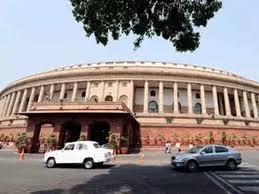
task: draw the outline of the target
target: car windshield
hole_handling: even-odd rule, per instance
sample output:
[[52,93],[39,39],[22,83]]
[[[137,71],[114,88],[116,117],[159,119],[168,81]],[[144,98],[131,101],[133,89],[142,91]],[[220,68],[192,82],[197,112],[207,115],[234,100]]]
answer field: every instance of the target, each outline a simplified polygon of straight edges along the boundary
[[96,148],[101,148],[101,147],[98,143],[94,143],[93,146]]
[[188,150],[187,153],[193,153],[191,154],[197,153],[204,147],[202,146],[196,146],[198,147],[194,147]]

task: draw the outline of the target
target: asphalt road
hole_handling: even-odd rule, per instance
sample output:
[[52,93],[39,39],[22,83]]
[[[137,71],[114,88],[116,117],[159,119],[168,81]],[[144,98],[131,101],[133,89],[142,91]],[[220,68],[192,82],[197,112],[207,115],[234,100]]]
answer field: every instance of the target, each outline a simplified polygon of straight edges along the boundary
[[[144,161],[139,160],[138,155],[120,156],[116,161],[97,169],[88,170],[78,167],[64,166],[52,169],[47,169],[41,162],[42,155],[26,155],[24,161],[17,160],[17,154],[12,152],[0,151],[0,193],[16,194],[27,193],[39,194],[60,193],[83,194],[83,193],[92,194],[115,194],[125,193],[129,194],[133,193],[150,194],[188,194],[190,193],[195,194],[204,193],[208,194],[236,193],[240,194],[247,193],[259,193],[259,172],[252,166],[246,164],[250,161],[246,161],[244,166],[237,171],[231,172],[218,169],[206,169],[200,172],[194,173],[188,173],[180,171],[176,171],[171,168],[169,161],[170,155],[166,155],[149,153]],[[251,158],[256,157],[253,152]]]

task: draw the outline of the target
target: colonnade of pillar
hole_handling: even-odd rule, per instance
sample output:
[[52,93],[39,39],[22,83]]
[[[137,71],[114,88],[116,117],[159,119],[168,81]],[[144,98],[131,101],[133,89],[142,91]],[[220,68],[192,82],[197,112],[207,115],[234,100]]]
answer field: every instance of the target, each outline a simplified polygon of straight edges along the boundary
[[[54,91],[55,93],[55,88],[57,84],[52,84],[48,85],[44,85],[30,88],[25,88],[25,89],[12,92],[4,96],[0,100],[0,117],[7,117],[14,116],[18,112],[29,111],[31,107],[33,102],[41,103],[46,95],[47,92],[47,101],[53,101]],[[134,88],[134,83],[132,79],[129,83],[128,108],[133,111]],[[73,82],[73,88],[72,93],[70,101],[75,102],[77,97],[79,85],[80,82]],[[72,83],[60,83],[61,87],[59,95],[59,100],[62,101],[64,100],[66,92],[66,86]],[[85,86],[85,94],[84,101],[89,101],[90,93],[91,81],[88,81]],[[118,101],[119,87],[119,81],[115,81],[116,85],[117,85],[116,90],[114,94],[114,101]],[[104,100],[104,89],[105,83],[103,80],[102,82],[101,90],[102,94],[101,102]],[[38,95],[36,97],[36,90],[39,89]],[[46,91],[46,88],[49,88],[49,91]]]
[[[219,87],[223,89],[223,95],[224,101],[225,115],[230,117],[232,116],[229,98],[229,89],[226,87]],[[200,89],[200,93],[201,115],[207,115],[206,95],[204,94],[206,93],[204,84],[200,84],[199,91]],[[218,98],[218,90],[219,86],[212,85],[212,92],[214,113],[215,117],[220,115]],[[179,103],[178,90],[178,82],[172,83],[173,89],[173,114],[179,114],[179,108],[178,101]],[[164,108],[163,98],[164,100],[164,84],[161,80],[159,84],[158,113],[164,113],[163,106]],[[187,83],[187,94],[188,114],[193,114],[192,90],[192,83]],[[149,85],[149,81],[145,81],[144,86],[144,99],[143,112],[148,114]],[[257,101],[258,101],[259,103],[259,95],[255,94],[256,93],[251,92],[251,98],[252,108],[253,114],[255,119],[258,119]],[[234,100],[236,115],[236,117],[241,117],[240,101],[239,100],[238,89],[234,89]],[[247,91],[243,91],[243,101],[245,112],[245,118],[251,118],[250,109],[248,101]],[[256,97],[257,95],[257,99],[256,101]]]

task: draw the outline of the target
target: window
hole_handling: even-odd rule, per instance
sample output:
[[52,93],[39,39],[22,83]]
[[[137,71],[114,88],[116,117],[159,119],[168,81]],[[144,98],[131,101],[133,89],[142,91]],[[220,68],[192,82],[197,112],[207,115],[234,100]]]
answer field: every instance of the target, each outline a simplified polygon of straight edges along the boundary
[[112,102],[113,101],[113,97],[109,95],[105,97],[105,101],[111,101]]
[[213,153],[213,148],[214,147],[210,146],[205,148],[201,151],[204,152],[207,154]]
[[200,99],[200,93],[196,93],[196,99]]
[[94,83],[94,87],[98,87],[99,84],[96,82]]
[[150,96],[156,96],[156,92],[153,90],[150,91]]
[[221,153],[228,152],[228,149],[224,147],[219,146],[215,146],[215,152],[217,153]]
[[125,87],[127,86],[127,82],[122,82],[122,86]]
[[121,97],[120,95],[119,101],[124,103],[124,104],[128,105],[128,97],[126,95],[122,95]]
[[108,84],[108,87],[112,87],[112,82],[108,82],[107,86]]
[[93,146],[96,148],[101,148],[101,147],[98,143],[94,143]]
[[201,108],[201,104],[200,103],[196,103],[194,107],[194,113],[197,114],[201,114],[202,112]]
[[77,144],[76,149],[79,150],[87,150],[87,146],[84,144]]
[[90,98],[90,102],[98,102],[98,97],[97,96],[93,96]]
[[64,99],[68,98],[67,97],[67,93],[64,94]]
[[73,150],[74,148],[74,144],[70,144],[68,145],[63,149],[67,151],[69,150]]
[[86,94],[86,92],[84,90],[81,94],[81,98],[85,98]]
[[154,101],[150,101],[148,107],[149,112],[152,113],[157,113],[158,111],[158,106],[156,102]]

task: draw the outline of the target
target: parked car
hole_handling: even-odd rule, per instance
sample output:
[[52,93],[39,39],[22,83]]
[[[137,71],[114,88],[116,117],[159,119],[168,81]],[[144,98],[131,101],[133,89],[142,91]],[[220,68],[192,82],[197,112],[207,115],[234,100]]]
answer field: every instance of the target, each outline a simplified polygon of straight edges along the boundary
[[65,144],[64,148],[61,150],[57,150],[49,152],[46,152],[44,155],[43,163],[45,163],[48,168],[52,168],[57,164],[82,164],[86,169],[90,169],[94,167],[94,165],[101,165],[105,162],[112,160],[112,154],[110,150],[101,147],[97,142],[91,141],[78,141],[76,142],[72,142]]
[[207,145],[203,146],[197,146],[190,149],[186,152],[186,153],[173,155],[171,158],[171,163],[174,168],[185,168],[189,171],[197,171],[198,167],[219,166],[224,166],[228,168],[226,169],[232,170],[236,169],[239,164],[241,164],[242,161],[240,152],[222,145]]

